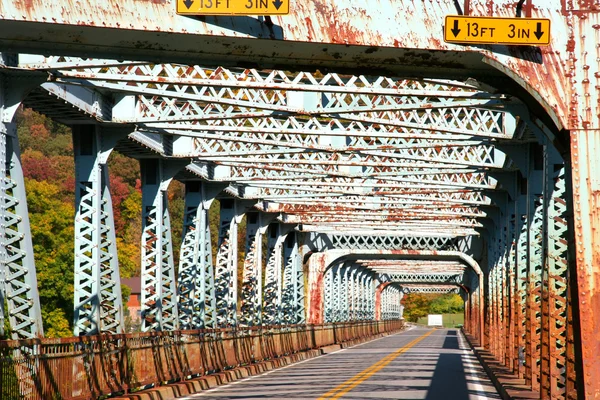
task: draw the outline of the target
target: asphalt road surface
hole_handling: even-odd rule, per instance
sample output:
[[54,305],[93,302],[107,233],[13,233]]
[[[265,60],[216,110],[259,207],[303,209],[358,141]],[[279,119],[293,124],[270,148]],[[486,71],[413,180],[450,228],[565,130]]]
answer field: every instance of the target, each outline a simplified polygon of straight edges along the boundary
[[413,328],[400,333],[298,363],[186,397],[182,399],[359,399],[424,399],[428,400],[501,399],[458,329],[437,329]]

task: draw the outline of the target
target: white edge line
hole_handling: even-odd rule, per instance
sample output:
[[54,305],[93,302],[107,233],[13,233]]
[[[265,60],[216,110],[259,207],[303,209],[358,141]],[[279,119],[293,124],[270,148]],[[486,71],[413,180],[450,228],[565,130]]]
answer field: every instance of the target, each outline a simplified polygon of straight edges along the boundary
[[466,342],[461,331],[459,330],[460,345],[463,349],[463,356],[464,354],[463,363],[469,368],[468,372],[465,368],[465,372],[469,374],[475,383],[472,384],[474,389],[477,393],[477,397],[474,399],[479,400],[488,399],[486,392],[481,383],[483,381],[474,373],[477,372],[477,367],[472,363],[471,358],[473,355],[469,345]]

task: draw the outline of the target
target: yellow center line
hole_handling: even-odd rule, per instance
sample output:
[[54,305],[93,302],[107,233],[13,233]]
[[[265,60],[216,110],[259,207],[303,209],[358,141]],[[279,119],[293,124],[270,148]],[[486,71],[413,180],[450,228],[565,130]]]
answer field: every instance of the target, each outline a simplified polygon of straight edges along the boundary
[[357,386],[382,369],[403,353],[435,331],[431,330],[418,338],[412,341],[405,346],[388,355],[376,363],[356,375],[328,392],[317,400],[333,399],[337,399]]

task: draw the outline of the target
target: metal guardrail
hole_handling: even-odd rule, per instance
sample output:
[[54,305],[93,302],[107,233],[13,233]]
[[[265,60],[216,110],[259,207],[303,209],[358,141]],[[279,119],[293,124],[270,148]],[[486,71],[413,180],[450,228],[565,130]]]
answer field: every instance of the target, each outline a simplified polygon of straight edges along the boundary
[[0,341],[0,398],[33,400],[42,399],[87,399],[133,392],[148,385],[159,385],[188,379],[280,357],[294,353],[376,335],[402,328],[402,321],[361,322],[319,325],[295,325],[248,328],[153,332],[133,334],[88,336],[58,339],[37,339],[13,341]]

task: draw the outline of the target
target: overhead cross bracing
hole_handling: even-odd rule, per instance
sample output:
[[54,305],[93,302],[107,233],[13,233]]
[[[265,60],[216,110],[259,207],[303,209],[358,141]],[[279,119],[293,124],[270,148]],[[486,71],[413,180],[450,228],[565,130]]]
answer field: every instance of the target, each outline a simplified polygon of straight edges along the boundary
[[499,140],[512,139],[518,120],[507,111],[508,95],[484,92],[473,84],[444,80],[423,80],[268,70],[212,68],[185,65],[89,60],[61,57],[28,66],[47,72],[53,84],[82,87],[114,97],[117,101],[109,122],[135,127],[131,139],[146,145],[159,135],[172,137],[172,149],[156,146],[162,157],[190,159],[188,172],[203,171],[199,176],[228,184],[231,192],[242,198],[258,201],[257,208],[280,213],[280,221],[297,224],[307,231],[383,231],[403,235],[416,230],[446,236],[476,235],[486,212],[479,208],[492,205],[485,192],[497,188],[497,182],[487,172],[510,167],[510,160],[493,145]]

